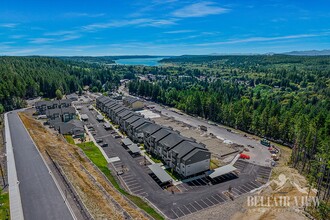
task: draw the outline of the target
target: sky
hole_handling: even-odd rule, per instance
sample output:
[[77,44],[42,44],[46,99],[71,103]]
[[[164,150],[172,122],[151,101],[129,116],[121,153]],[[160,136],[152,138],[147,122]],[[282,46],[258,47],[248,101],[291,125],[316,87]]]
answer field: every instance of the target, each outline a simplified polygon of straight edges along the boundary
[[172,55],[195,54],[249,54],[273,52],[277,53],[298,50],[314,50],[330,49],[330,1],[326,0],[180,0],[60,0],[53,1],[46,0],[0,0],[0,55],[13,55],[88,56],[119,55]]

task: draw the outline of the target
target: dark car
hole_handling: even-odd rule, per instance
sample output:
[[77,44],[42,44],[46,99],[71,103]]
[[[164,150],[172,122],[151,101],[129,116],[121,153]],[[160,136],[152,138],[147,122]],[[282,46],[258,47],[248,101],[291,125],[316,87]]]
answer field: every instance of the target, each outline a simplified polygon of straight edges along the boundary
[[96,142],[99,143],[103,142],[103,139],[96,139]]
[[117,138],[115,139],[120,138],[122,137],[119,135],[115,135],[114,138]]
[[109,145],[106,143],[104,143],[99,146],[103,147],[107,147]]

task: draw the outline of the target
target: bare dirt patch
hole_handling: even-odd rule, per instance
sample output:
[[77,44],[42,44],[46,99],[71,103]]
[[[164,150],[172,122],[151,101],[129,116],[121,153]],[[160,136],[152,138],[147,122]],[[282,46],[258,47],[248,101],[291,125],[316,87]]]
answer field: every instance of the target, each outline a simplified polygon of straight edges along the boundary
[[162,116],[157,118],[153,118],[154,121],[158,124],[173,128],[174,130],[179,131],[182,136],[190,138],[194,138],[198,142],[205,144],[206,146],[210,151],[212,153],[218,156],[219,157],[223,155],[232,153],[236,151],[238,149],[233,145],[224,143],[223,141],[217,138],[216,137],[206,133],[197,128],[191,126],[182,122],[177,121],[171,118],[164,116]]

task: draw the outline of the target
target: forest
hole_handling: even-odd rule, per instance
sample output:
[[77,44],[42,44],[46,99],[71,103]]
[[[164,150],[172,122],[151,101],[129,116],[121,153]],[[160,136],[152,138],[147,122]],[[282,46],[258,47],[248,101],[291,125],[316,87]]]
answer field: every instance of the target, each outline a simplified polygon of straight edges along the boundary
[[95,92],[101,92],[115,89],[119,84],[122,77],[129,74],[125,74],[130,71],[125,67],[109,66],[94,64],[90,64],[86,62],[78,62],[47,57],[0,57],[0,112],[7,111],[19,108],[26,106],[24,100],[41,96],[45,98],[54,98],[56,90],[60,90],[62,94],[67,94],[78,91],[82,91],[83,86],[89,86]]
[[276,55],[272,56],[185,56],[166,59],[162,60],[163,63],[180,67],[179,71],[172,71],[172,74],[156,75],[154,80],[142,80],[136,79],[128,84],[130,93],[145,97],[160,103],[177,108],[189,114],[198,116],[266,138],[293,148],[292,165],[309,178],[311,184],[318,189],[318,197],[328,203],[330,196],[330,158],[329,154],[330,146],[330,57],[326,56],[314,57],[306,57]]
[[[198,116],[260,136],[288,146],[293,149],[291,165],[306,175],[313,186],[318,189],[318,197],[329,205],[330,191],[330,125],[330,56],[304,57],[300,56],[270,55],[259,56],[185,56],[163,59],[159,67],[110,65],[116,57],[5,57],[0,57],[0,113],[25,106],[25,100],[41,96],[45,98],[55,98],[58,90],[64,94],[80,91],[87,85],[92,92],[103,92],[116,90],[120,83],[120,79],[130,79],[128,86],[129,92],[178,109],[192,115]],[[329,212],[329,206],[324,206]]]

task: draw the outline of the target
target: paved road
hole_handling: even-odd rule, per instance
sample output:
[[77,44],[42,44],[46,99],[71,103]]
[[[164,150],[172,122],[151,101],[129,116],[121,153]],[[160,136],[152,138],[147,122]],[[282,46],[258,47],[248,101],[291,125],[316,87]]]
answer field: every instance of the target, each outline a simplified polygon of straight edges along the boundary
[[[126,149],[123,148],[120,143],[120,139],[116,139],[107,131],[102,127],[103,123],[97,122],[96,117],[97,113],[88,110],[87,105],[83,105],[82,109],[78,111],[89,116],[88,124],[93,124],[96,133],[95,138],[102,137],[104,142],[108,143],[108,147],[103,148],[108,157],[120,157],[122,164],[129,170],[123,175],[130,176],[129,180],[124,182],[135,182],[136,186],[133,187],[140,187],[144,192],[146,198],[150,201],[169,218],[174,219],[184,215],[230,200],[221,192],[228,190],[229,187],[239,190],[242,185],[252,183],[259,187],[262,184],[255,182],[255,181],[263,167],[248,163],[245,166],[245,171],[240,174],[238,178],[229,179],[215,185],[209,186],[205,186],[196,188],[192,191],[172,194],[169,192],[162,189],[152,178],[143,164],[139,164],[137,158],[133,158]],[[214,198],[213,197],[220,199],[211,203],[208,201]],[[246,193],[253,188],[245,189],[244,193]],[[192,204],[196,204],[196,206],[191,207]]]
[[25,128],[18,116],[16,110],[12,113],[8,114],[9,125],[14,153],[18,179],[24,216],[24,219],[29,220],[43,220],[47,219],[60,220],[69,220],[73,218],[60,193],[41,157]]

